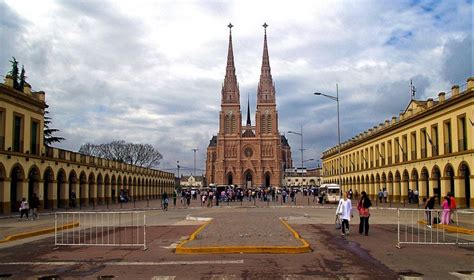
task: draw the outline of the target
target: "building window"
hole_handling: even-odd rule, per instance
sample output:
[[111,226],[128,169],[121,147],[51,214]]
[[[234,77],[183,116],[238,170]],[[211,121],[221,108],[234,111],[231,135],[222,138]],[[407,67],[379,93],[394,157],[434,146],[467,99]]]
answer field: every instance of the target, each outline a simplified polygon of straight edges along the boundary
[[405,161],[403,162],[408,161],[408,146],[407,148],[408,143],[407,139],[407,135],[403,135],[402,138],[402,145],[403,161]]
[[427,157],[427,136],[426,129],[422,129],[420,134],[421,136],[420,142],[421,146],[421,157],[422,159]]
[[417,158],[417,147],[416,132],[412,132],[414,133],[411,133],[411,160],[416,160]]
[[388,165],[391,165],[392,163],[392,142],[390,139],[387,143],[388,160]]
[[39,124],[37,121],[33,121],[32,119],[31,126],[30,146],[30,153],[36,155],[40,154],[39,153]]
[[396,137],[394,141],[395,143],[395,151],[394,156],[395,160],[394,161],[395,163],[399,163],[400,161],[399,152],[401,148],[401,146],[399,142],[399,139],[397,138]]
[[386,162],[385,161],[385,153],[386,155],[385,147],[385,143],[382,143],[381,146],[380,156],[381,158],[381,165],[384,166],[385,166]]
[[432,149],[432,156],[438,156],[439,154],[439,144],[438,131],[438,127],[437,125],[433,125],[431,128],[431,137],[430,139],[428,135],[428,141],[430,142]]
[[13,133],[13,151],[18,152],[23,152],[23,118],[19,116],[14,116]]
[[458,117],[458,151],[463,151],[467,150],[467,135],[466,118],[464,115],[460,117]]
[[0,110],[0,150],[5,150],[5,112],[1,107]]
[[447,154],[452,152],[452,143],[451,128],[451,124],[450,120],[444,122],[444,153]]

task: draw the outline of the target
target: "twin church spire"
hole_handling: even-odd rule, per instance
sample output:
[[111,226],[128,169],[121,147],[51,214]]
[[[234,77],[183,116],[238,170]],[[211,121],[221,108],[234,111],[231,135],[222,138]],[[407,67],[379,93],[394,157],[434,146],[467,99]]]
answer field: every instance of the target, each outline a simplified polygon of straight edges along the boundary
[[[267,30],[268,24],[264,23],[263,25],[264,29],[264,40],[262,60],[260,80],[258,85],[257,96],[257,105],[265,103],[275,103],[275,88],[272,79],[269,58],[267,40]],[[222,104],[240,104],[240,93],[235,70],[232,40],[232,31],[233,25],[229,22],[229,39],[227,60],[226,73],[222,89]],[[249,102],[248,100],[247,117],[246,125],[251,126],[250,115],[250,109]]]

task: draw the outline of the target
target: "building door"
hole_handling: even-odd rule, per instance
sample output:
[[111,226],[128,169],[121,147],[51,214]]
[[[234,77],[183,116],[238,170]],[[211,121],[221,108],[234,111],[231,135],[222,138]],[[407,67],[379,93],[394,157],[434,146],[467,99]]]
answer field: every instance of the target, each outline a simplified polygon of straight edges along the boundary
[[227,177],[227,185],[233,185],[233,177],[231,173],[229,173]]
[[270,178],[271,180],[270,175],[269,173],[266,173],[265,178],[265,186],[266,188],[270,187]]
[[464,164],[461,168],[461,176],[465,177],[464,178],[465,197],[466,203],[466,208],[470,208],[471,206],[471,201],[470,182],[470,171],[468,166]]
[[252,188],[252,176],[250,171],[248,171],[245,176],[245,184],[246,188]]
[[11,174],[10,195],[11,208],[11,212],[18,212],[19,210],[19,204],[21,199],[22,198],[18,199],[18,182],[21,178],[21,170],[19,167],[15,167],[12,171]]

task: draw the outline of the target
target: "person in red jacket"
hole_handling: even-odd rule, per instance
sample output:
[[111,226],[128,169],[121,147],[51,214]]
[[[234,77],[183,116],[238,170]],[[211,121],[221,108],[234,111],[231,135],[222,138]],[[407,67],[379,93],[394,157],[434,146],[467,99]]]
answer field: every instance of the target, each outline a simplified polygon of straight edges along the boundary
[[453,193],[449,192],[448,191],[448,196],[450,200],[450,216],[451,218],[450,223],[454,223],[453,216],[454,218],[454,213],[456,209],[456,203]]

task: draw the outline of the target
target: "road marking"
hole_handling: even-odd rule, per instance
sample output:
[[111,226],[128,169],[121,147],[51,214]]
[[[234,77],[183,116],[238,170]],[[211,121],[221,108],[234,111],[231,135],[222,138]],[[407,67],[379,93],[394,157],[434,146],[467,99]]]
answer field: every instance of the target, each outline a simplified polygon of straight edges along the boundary
[[180,242],[181,241],[177,241],[173,243],[168,246],[162,246],[162,248],[167,249],[175,249]]
[[150,279],[152,280],[173,280],[177,277],[175,276],[155,276]]
[[474,278],[474,274],[473,272],[469,273],[468,272],[464,273],[454,272],[450,272],[449,274],[463,280],[470,280]]
[[225,264],[243,264],[245,260],[211,260],[207,261],[179,261],[157,262],[105,262],[83,261],[69,261],[47,262],[4,262],[0,263],[1,266],[16,265],[43,265],[60,266],[81,265],[85,265],[89,264],[96,265],[121,266],[152,266],[175,265],[204,265],[208,264],[212,265]]

